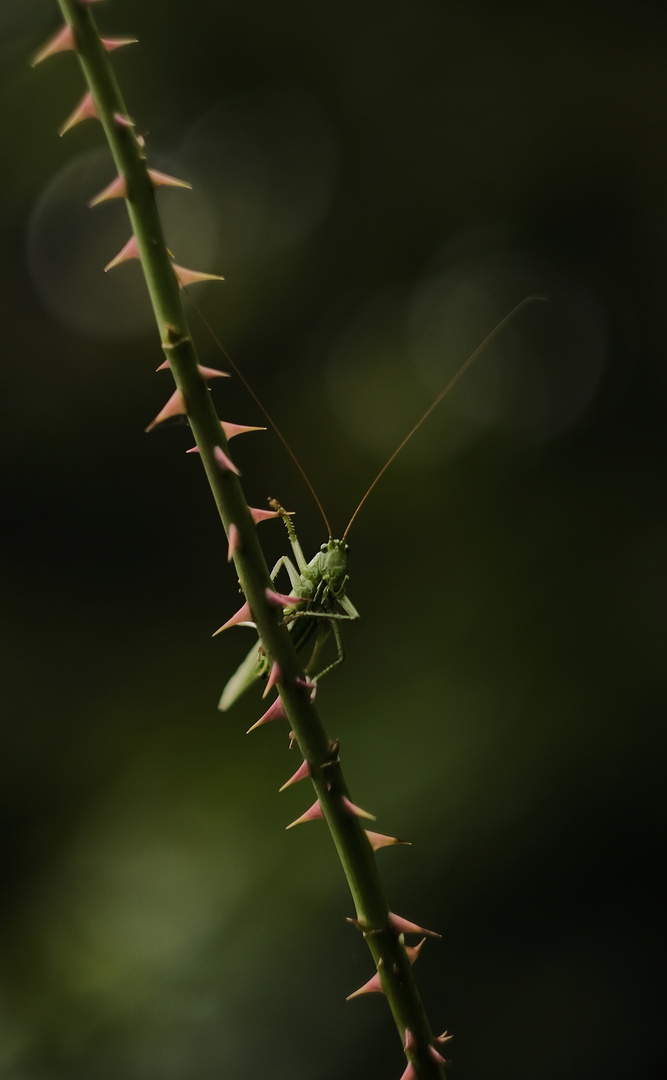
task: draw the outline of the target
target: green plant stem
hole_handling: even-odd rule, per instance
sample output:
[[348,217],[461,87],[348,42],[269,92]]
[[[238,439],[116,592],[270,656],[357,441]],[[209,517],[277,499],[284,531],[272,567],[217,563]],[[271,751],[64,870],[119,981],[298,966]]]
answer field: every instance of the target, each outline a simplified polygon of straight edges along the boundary
[[[143,150],[132,126],[119,125],[113,115],[127,116],[127,111],[89,7],[78,0],[58,0],[66,21],[73,30],[79,59],[113,155],[118,174],[126,179],[128,196],[126,202],[161,340],[176,383],[184,396],[186,411],[225,531],[235,524],[241,540],[233,562],[266,653],[279,667],[281,674],[278,688],[288,720],[305,760],[309,763],[312,781],[352,894],[357,919],[365,925],[365,936],[402,1040],[408,1030],[412,1037],[407,1055],[419,1080],[435,1080],[445,1073],[430,1051],[435,1041],[423,1008],[403,940],[390,925],[388,904],[380,880],[373,851],[360,819],[344,808],[343,797],[350,798],[338,758],[338,746],[329,738],[307,689],[302,686],[305,677],[280,610],[270,605],[265,596],[272,583],[240,482],[234,473],[220,468],[214,454],[216,446],[231,456],[211,396],[197,368],[197,356],[186,319],[174,270],[166,246]],[[183,567],[184,578],[192,570]]]

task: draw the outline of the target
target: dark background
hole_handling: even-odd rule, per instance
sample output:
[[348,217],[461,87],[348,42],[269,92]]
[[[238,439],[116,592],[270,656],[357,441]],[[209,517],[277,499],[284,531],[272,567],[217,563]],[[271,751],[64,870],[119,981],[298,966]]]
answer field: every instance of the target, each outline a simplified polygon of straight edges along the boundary
[[[460,1080],[600,1080],[618,1072],[649,1080],[664,1059],[663,918],[658,886],[664,855],[665,374],[667,214],[667,7],[657,3],[506,3],[478,0],[197,3],[115,1],[93,6],[103,30],[141,39],[113,57],[129,111],[147,137],[151,165],[193,181],[194,192],[160,191],[168,241],[179,263],[225,274],[225,284],[198,286],[196,299],[294,447],[338,532],[392,448],[474,346],[523,295],[545,294],[497,338],[380,483],[353,527],[351,596],[363,619],[346,630],[346,663],[320,687],[321,713],[341,747],[354,799],[378,814],[378,828],[414,842],[378,855],[394,910],[444,934],[425,948],[416,971],[433,1025],[453,1031],[451,1076]],[[0,10],[2,342],[2,692],[0,1073],[10,1080],[175,1080],[400,1077],[403,1055],[382,998],[343,999],[372,973],[362,941],[344,921],[352,906],[323,825],[283,830],[312,801],[304,785],[276,794],[298,763],[280,724],[245,739],[261,705],[255,692],[224,717],[215,710],[221,688],[252,642],[247,629],[210,639],[239,602],[218,521],[185,427],[142,432],[170,392],[138,265],[101,272],[129,235],[123,205],[84,206],[114,175],[98,124],[90,120],[59,140],[56,131],[84,91],[71,54],[29,70],[26,60],[59,25],[55,1],[3,0]],[[308,553],[326,537],[315,505],[271,431],[233,444],[251,503],[276,495],[290,508]],[[261,424],[262,417],[237,379],[212,387],[223,418]],[[287,546],[279,524],[261,529],[273,561]],[[222,363],[196,315],[192,314],[204,363]]]

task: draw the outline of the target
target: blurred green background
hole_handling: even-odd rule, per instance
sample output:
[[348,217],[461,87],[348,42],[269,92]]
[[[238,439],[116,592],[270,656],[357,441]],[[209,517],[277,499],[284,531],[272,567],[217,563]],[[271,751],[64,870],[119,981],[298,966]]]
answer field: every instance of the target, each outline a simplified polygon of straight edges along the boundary
[[[525,310],[480,359],[388,473],[353,526],[351,596],[363,619],[346,633],[347,661],[320,689],[322,716],[341,746],[354,799],[378,814],[378,827],[414,843],[378,854],[394,910],[444,934],[424,950],[417,972],[433,1025],[453,1031],[451,1076],[464,1080],[597,1080],[621,1069],[639,1080],[658,1076],[663,1055],[663,907],[657,890],[664,856],[665,371],[667,216],[667,7],[656,2],[528,4],[473,0],[199,3],[112,1],[93,8],[104,31],[141,39],[113,57],[122,88],[155,167],[193,181],[194,192],[160,191],[169,244],[180,263],[225,274],[224,285],[199,286],[196,299],[288,438],[316,486],[337,534],[395,444],[469,352],[516,302],[531,292],[550,298]],[[74,58],[58,56],[31,72],[26,60],[59,25],[55,1],[2,0],[2,425],[2,751],[0,1074],[8,1080],[250,1080],[399,1078],[403,1058],[382,998],[343,999],[372,973],[362,941],[344,921],[352,906],[323,826],[283,830],[311,801],[305,785],[276,793],[298,762],[280,725],[245,738],[262,705],[254,693],[223,717],[215,710],[220,689],[252,642],[248,630],[210,639],[238,602],[217,519],[185,426],[142,433],[170,392],[138,265],[101,272],[129,235],[123,206],[85,207],[114,174],[97,124],[88,121],[59,141],[56,131],[83,93]],[[276,496],[291,509],[308,552],[326,538],[316,507],[271,431],[234,444],[250,501]],[[261,424],[262,416],[236,379],[212,387],[223,418]],[[270,560],[286,549],[280,526],[262,528]],[[214,345],[193,313],[204,362],[221,365]]]

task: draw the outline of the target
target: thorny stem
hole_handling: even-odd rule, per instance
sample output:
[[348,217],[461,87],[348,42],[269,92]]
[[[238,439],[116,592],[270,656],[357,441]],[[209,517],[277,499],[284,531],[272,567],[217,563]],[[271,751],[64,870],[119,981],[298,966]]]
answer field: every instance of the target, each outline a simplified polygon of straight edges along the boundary
[[265,650],[280,669],[279,693],[289,722],[305,760],[309,763],[312,781],[352,894],[357,919],[361,922],[402,1042],[409,1032],[407,1055],[414,1076],[422,1080],[443,1080],[444,1070],[433,1051],[435,1040],[424,1011],[403,939],[389,923],[389,909],[370,842],[358,816],[351,814],[342,801],[350,797],[338,758],[338,747],[328,735],[307,690],[303,688],[304,674],[280,610],[267,603],[266,592],[272,584],[240,482],[232,471],[221,469],[214,454],[217,446],[229,457],[229,449],[207,387],[197,368],[197,356],[181,302],[177,279],[166,247],[143,147],[132,126],[118,123],[116,117],[127,117],[127,111],[88,4],[83,0],[57,0],[64,16],[73,33],[77,53],[120,176],[126,179],[128,196],[125,200],[162,343],[178,388],[184,396],[186,411],[225,531],[235,524],[240,541],[234,556],[235,568]]

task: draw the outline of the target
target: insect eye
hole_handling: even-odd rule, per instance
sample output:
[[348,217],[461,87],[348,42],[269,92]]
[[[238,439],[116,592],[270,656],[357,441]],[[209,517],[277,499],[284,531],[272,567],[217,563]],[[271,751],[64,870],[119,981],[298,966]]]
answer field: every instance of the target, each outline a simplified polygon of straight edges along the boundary
[[323,543],[320,548],[320,550],[323,554],[324,553],[327,551],[327,545]]

